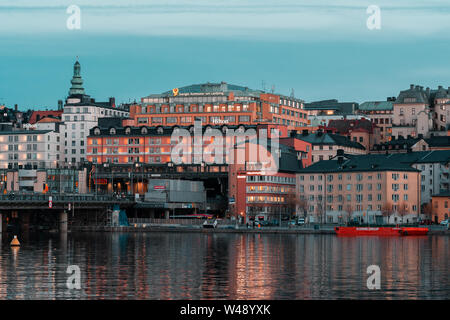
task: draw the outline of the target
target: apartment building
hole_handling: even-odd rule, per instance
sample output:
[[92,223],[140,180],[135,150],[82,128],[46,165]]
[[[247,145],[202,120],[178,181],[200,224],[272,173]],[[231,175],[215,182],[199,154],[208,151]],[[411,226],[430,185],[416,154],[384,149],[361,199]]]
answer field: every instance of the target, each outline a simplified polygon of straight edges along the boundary
[[380,142],[387,142],[391,140],[392,132],[393,105],[393,101],[395,101],[395,98],[391,99],[387,101],[371,101],[365,102],[359,105],[357,112],[360,114],[368,116],[377,127],[379,127],[380,133]]
[[434,103],[433,130],[440,131],[445,131],[449,129],[450,123],[450,86],[447,91],[443,86],[439,86],[434,98]]
[[371,121],[364,118],[360,120],[351,120],[347,119],[341,120],[333,120],[328,123],[328,128],[335,129],[335,133],[348,137],[351,141],[360,143],[366,150],[370,150],[376,144],[380,143],[381,139],[381,127],[379,127]]
[[22,130],[0,131],[0,167],[3,168],[45,168],[58,166],[62,158],[64,146],[61,132],[58,128],[57,130]]
[[396,137],[401,136],[405,137],[408,136],[416,137],[419,133],[427,137],[433,126],[433,114],[431,109],[430,96],[431,91],[428,87],[426,90],[421,86],[411,84],[408,90],[401,91],[399,95],[393,104],[392,131],[392,136]]
[[348,138],[342,135],[319,131],[315,133],[309,133],[307,129],[300,134],[295,135],[295,138],[306,142],[310,144],[312,149],[311,152],[311,164],[323,160],[329,160],[337,155],[338,150],[343,150],[347,154],[366,154],[368,151],[360,142],[352,141]]
[[342,223],[354,220],[364,223],[381,223],[414,222],[419,218],[420,210],[420,171],[406,164],[393,162],[382,156],[374,156],[370,155],[346,157],[341,150],[337,156],[331,160],[321,161],[301,170],[297,175],[297,198],[306,211],[310,221],[319,221],[331,223]]
[[450,216],[450,192],[448,191],[443,191],[439,193],[434,195],[433,194],[431,206],[432,210],[432,219],[435,223],[439,223],[444,220],[449,220]]

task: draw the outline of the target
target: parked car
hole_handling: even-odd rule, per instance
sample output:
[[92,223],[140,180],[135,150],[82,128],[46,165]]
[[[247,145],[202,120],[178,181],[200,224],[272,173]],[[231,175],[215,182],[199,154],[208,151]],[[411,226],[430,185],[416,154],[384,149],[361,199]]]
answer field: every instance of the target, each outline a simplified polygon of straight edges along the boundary
[[448,220],[444,220],[440,222],[440,225],[444,226],[448,226],[449,222]]
[[305,218],[298,218],[297,225],[304,225],[305,223]]

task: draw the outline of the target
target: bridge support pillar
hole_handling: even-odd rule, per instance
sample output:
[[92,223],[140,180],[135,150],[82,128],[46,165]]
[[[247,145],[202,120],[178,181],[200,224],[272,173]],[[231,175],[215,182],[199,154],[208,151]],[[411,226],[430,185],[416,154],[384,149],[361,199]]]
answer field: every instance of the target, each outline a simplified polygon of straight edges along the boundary
[[24,231],[28,231],[30,226],[30,213],[28,212],[25,212],[21,213],[22,230]]
[[64,209],[59,215],[59,231],[62,233],[67,233],[68,229],[68,216],[66,211]]

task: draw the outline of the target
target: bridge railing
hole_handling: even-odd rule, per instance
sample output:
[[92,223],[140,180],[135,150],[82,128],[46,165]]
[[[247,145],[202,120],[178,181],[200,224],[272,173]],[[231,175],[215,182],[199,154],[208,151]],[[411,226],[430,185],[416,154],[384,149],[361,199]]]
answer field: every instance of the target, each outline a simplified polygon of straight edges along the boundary
[[49,201],[49,197],[51,196],[53,202],[116,202],[135,202],[134,197],[130,196],[119,196],[100,194],[55,194],[49,193],[45,194],[37,193],[11,193],[7,194],[0,194],[0,201]]

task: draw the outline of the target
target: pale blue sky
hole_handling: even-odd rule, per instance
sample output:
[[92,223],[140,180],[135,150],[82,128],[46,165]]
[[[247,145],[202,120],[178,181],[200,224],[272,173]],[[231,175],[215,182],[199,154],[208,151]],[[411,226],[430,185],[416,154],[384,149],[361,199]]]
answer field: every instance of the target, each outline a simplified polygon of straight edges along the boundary
[[[333,98],[348,101],[382,100],[408,87],[411,83],[434,87],[438,85],[450,86],[450,1],[424,0],[369,1],[361,0],[308,1],[282,0],[257,1],[253,0],[102,0],[1,0],[0,5],[0,102],[12,106],[17,102],[21,108],[55,108],[57,100],[65,98],[69,89],[73,63],[79,55],[86,92],[101,102],[112,95],[120,102],[194,83],[224,81],[259,89],[263,80],[268,90],[273,84],[277,92],[288,95],[293,87],[296,97],[309,101]],[[368,16],[366,10],[369,5],[378,5],[381,9],[381,30],[367,30],[366,23]],[[74,4],[81,8],[81,30],[66,29],[67,7]]]

